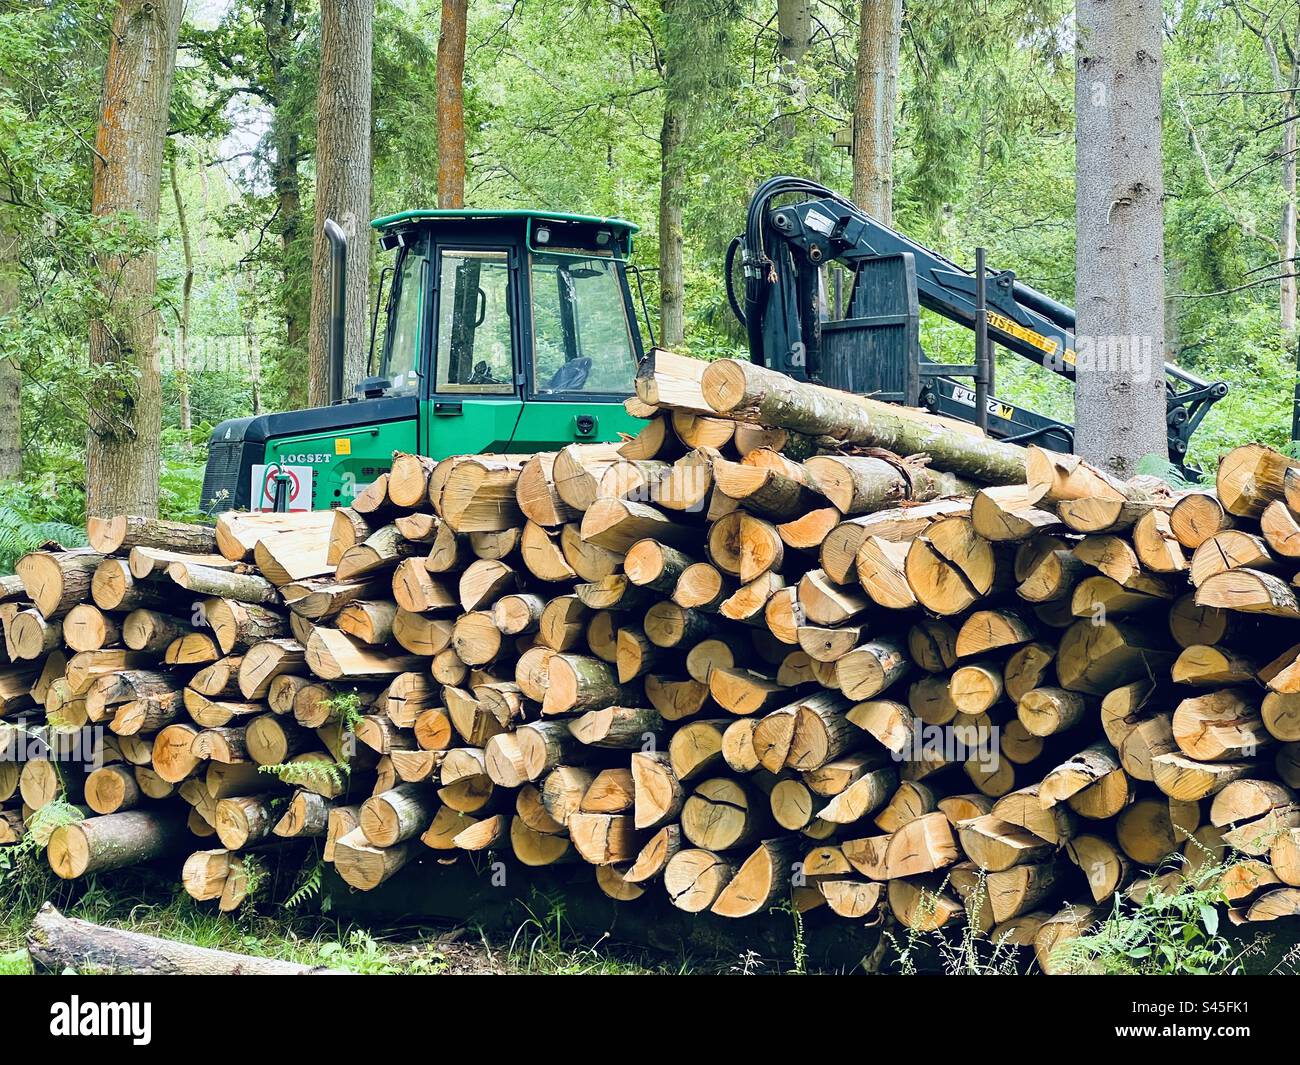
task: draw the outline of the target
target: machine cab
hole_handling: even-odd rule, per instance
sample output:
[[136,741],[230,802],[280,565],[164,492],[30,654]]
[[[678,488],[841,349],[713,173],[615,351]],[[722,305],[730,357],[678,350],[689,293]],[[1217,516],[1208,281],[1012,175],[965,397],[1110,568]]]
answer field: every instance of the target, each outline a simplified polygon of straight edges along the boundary
[[350,397],[342,394],[342,298],[346,245],[341,229],[326,227],[332,241],[331,403],[322,407],[228,420],[214,428],[201,498],[203,509],[316,510],[348,505],[363,488],[391,467],[393,451],[417,452],[429,456],[554,450],[575,442],[613,441],[644,426],[623,409],[643,351],[626,270],[636,226],[619,220],[520,210],[429,210],[405,212],[374,221],[381,247],[393,256],[383,267],[371,328],[369,375]]
[[626,269],[636,226],[620,220],[516,210],[426,210],[405,212],[375,221],[382,248],[396,256],[383,272],[372,332],[371,373],[362,390],[367,396],[415,396],[420,401],[419,449],[436,459],[457,453],[529,451],[580,441],[612,440],[639,427],[621,406],[631,389],[642,347]]

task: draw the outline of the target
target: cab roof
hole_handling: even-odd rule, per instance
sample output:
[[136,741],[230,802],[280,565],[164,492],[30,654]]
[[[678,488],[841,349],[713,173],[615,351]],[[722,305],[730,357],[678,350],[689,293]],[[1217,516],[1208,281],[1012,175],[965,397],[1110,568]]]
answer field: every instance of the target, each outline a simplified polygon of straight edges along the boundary
[[639,225],[623,219],[530,209],[479,209],[457,208],[453,209],[415,209],[403,211],[373,220],[371,226],[378,230],[386,230],[408,223],[428,220],[521,219],[544,221],[573,222],[607,226],[621,230],[630,235],[639,232]]

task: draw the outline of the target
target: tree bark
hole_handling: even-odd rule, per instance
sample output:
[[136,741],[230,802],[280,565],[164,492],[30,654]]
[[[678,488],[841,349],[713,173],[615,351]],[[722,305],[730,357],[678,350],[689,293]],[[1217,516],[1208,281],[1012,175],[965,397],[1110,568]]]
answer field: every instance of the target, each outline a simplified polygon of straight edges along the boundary
[[798,70],[809,48],[812,30],[811,0],[777,0],[778,51],[781,88],[786,97],[786,106],[791,110],[782,120],[779,126],[779,134],[788,141],[796,136],[799,128],[795,115],[800,102]]
[[466,176],[466,143],[464,121],[464,93],[463,88],[467,27],[468,0],[443,0],[437,52],[438,164],[438,207],[443,208],[463,208]]
[[1160,5],[1153,0],[1077,0],[1076,137],[1076,304],[1078,311],[1075,411],[1077,452],[1112,474],[1131,476],[1139,459],[1152,452],[1167,457],[1163,356],[1164,312],[1161,103],[1162,38]]
[[853,130],[853,201],[865,211],[886,224],[892,223],[892,148],[902,20],[902,0],[861,0]]
[[178,323],[177,341],[174,370],[176,376],[179,399],[180,428],[187,434],[192,428],[190,392],[188,370],[188,342],[192,292],[194,276],[194,257],[185,205],[178,179],[176,158],[172,157],[169,164],[169,179],[176,210],[185,270],[182,283],[182,300]]
[[[1297,280],[1295,274],[1297,266],[1297,152],[1300,148],[1297,132],[1297,123],[1300,119],[1297,113],[1297,94],[1293,91],[1286,96],[1288,112],[1282,148],[1283,191],[1284,201],[1281,222],[1281,240],[1282,278],[1280,284],[1280,324],[1285,333],[1294,333],[1297,323]],[[1293,89],[1296,77],[1292,74]],[[1295,70],[1300,73],[1300,65]]]
[[[98,259],[100,296],[105,304],[90,325],[90,356],[92,365],[123,364],[139,375],[91,410],[87,449],[87,514],[99,515],[117,511],[151,517],[157,513],[161,426],[161,388],[157,344],[157,313],[153,306],[157,276],[157,254],[153,249],[137,254],[104,254]],[[119,0],[111,31],[93,168],[92,213],[100,220],[129,215],[148,232],[156,230],[159,217],[163,154],[182,5],[179,0]]]
[[348,238],[345,307],[343,395],[347,397],[363,375],[367,358],[368,324],[367,305],[370,253],[371,131],[371,85],[374,0],[327,0],[322,4],[320,79],[318,96],[317,179],[309,350],[310,381],[309,402],[312,406],[328,403],[330,380],[329,354],[330,266],[329,244],[323,231],[326,219],[336,220]]
[[778,48],[784,68],[788,75],[802,61],[809,47],[812,29],[811,0],[777,0]]
[[661,0],[665,27],[663,53],[664,107],[660,138],[661,183],[659,209],[660,327],[659,344],[669,348],[680,346],[684,340],[684,272],[683,261],[684,241],[682,207],[685,173],[681,155],[685,143],[689,100],[684,84],[683,68],[685,60],[682,43],[689,38],[679,21],[689,17],[682,0]]
[[[280,238],[280,272],[286,348],[296,357],[303,353],[309,317],[310,284],[304,275],[306,264],[301,259],[302,216],[299,165],[302,154],[297,118],[287,102],[292,94],[295,74],[292,51],[302,26],[294,0],[265,0],[260,14],[274,95],[274,111],[269,138],[274,150],[271,175],[276,197],[276,222]],[[260,359],[249,318],[248,328],[253,414],[261,413]],[[303,375],[290,375],[288,402],[291,409],[307,404]],[[256,291],[255,284],[250,287],[250,301]]]
[[[0,480],[11,480],[20,476],[22,459],[21,390],[21,372],[18,364],[13,358],[0,355]],[[4,328],[4,320],[20,311],[20,298],[18,278],[19,264],[19,237],[8,213],[0,210],[0,328]],[[10,199],[8,187],[0,180],[0,204]]]

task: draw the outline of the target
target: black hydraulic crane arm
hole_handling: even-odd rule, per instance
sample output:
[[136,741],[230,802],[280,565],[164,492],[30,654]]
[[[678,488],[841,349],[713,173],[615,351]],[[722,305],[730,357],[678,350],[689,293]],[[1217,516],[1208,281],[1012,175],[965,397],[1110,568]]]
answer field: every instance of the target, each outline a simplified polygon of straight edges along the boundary
[[[973,367],[932,364],[921,352],[916,337],[917,305],[977,331],[981,295],[977,275],[870,217],[849,201],[816,182],[781,176],[761,185],[750,204],[744,237],[737,238],[728,257],[728,287],[735,251],[740,251],[745,282],[743,304],[730,292],[733,309],[747,329],[751,359],[795,375],[861,391],[866,384],[883,398],[926,404],[941,412],[976,421],[975,390],[958,385],[956,377],[973,375]],[[1152,372],[1159,355],[1143,349],[1143,338],[1119,338],[1077,354],[1074,310],[1017,280],[1011,271],[985,271],[982,297],[988,339],[1073,382],[1078,364],[1093,359]],[[1172,364],[1164,363],[1171,461],[1183,463],[1189,439],[1214,402],[1227,393],[1226,383],[1208,382]],[[1069,450],[1074,439],[1071,426],[987,396],[989,431],[1004,438],[1034,439],[1059,450]],[[844,321],[826,321],[821,268],[834,262],[841,265],[855,277]],[[869,369],[851,363],[872,360],[899,364]]]

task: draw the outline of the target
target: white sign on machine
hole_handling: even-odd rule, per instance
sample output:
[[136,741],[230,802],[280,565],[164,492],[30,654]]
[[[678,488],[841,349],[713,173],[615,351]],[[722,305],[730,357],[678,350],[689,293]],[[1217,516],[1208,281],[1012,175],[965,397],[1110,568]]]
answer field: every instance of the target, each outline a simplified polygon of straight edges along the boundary
[[293,512],[311,511],[312,507],[313,487],[313,469],[310,465],[287,464],[261,464],[252,466],[251,478],[250,509],[254,511],[274,511],[278,477],[282,472],[288,479],[288,511]]

